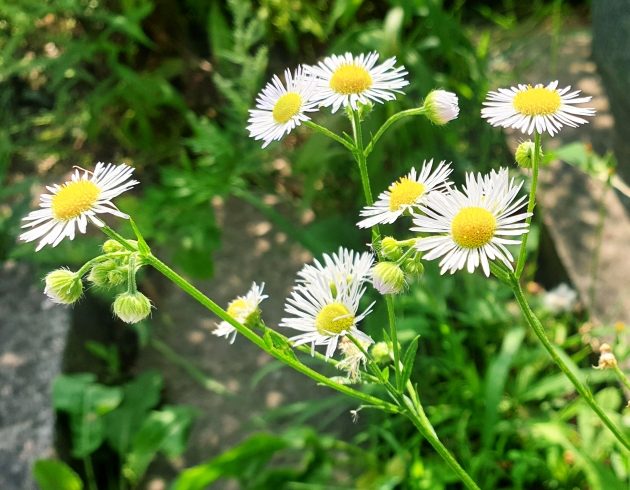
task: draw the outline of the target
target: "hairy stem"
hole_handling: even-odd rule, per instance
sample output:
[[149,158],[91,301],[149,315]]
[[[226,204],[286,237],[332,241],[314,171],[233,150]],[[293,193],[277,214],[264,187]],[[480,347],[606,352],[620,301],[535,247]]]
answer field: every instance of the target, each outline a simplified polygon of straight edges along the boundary
[[[367,169],[367,159],[363,144],[361,123],[359,115],[357,111],[352,111],[352,126],[356,149],[353,153],[359,169],[365,200],[367,205],[373,204],[373,200],[368,170]],[[396,386],[400,389],[400,374],[399,363],[400,355],[395,322],[395,315],[393,301],[390,295],[386,295],[386,305],[388,313],[389,329],[389,333],[394,354]],[[372,226],[372,240],[373,248],[377,253],[379,248],[381,239],[380,230],[378,225]]]
[[[411,421],[420,433],[431,445],[458,476],[468,489],[475,490],[481,490],[461,466],[439,439],[431,423],[426,416],[420,400],[411,383],[406,384],[412,395],[413,400],[402,393],[402,366],[397,336],[396,319],[393,297],[389,295],[385,295],[388,317],[390,340],[391,338],[394,361],[394,370],[396,378],[396,385],[395,389],[388,383],[384,383],[392,397],[396,399],[399,405],[405,409],[405,414]],[[359,115],[356,111],[352,111],[352,125],[356,148],[353,153],[358,165],[366,203],[370,206],[373,202],[367,164],[367,156],[372,150],[376,142],[388,128],[392,124],[402,118],[423,113],[421,109],[412,109],[394,115],[387,120],[372,139],[368,146],[364,149]],[[373,248],[377,253],[381,238],[380,230],[377,224],[372,229],[372,238]],[[363,350],[359,343],[352,339],[359,348]],[[380,369],[376,366],[380,378],[382,378]]]
[[377,131],[370,142],[365,149],[364,153],[366,158],[373,150],[375,145],[391,125],[400,120],[409,117],[420,115],[424,113],[424,107],[414,108],[399,112],[389,117]]
[[354,151],[352,144],[328,129],[310,120],[302,122],[304,125],[322,134],[339,143],[345,147],[350,151]]
[[[532,158],[532,178],[530,187],[530,191],[527,209],[527,213],[533,213],[536,200],[536,192],[540,162],[541,136],[538,132],[535,132],[534,145],[534,154]],[[527,244],[529,233],[525,233],[523,237],[520,247],[516,268],[516,277],[520,278],[524,269],[527,252]],[[531,227],[532,216],[531,215],[526,218],[527,227]]]
[[462,467],[439,439],[431,423],[427,417],[419,400],[417,397],[411,398],[404,396],[405,407],[407,408],[406,415],[422,435],[431,445],[442,458],[458,476],[468,489],[475,490],[480,490],[480,488]]
[[317,382],[369,404],[378,406],[384,410],[391,412],[398,412],[397,407],[376,397],[369,395],[332,381],[327,377],[303,364],[296,357],[287,356],[275,349],[269,347],[261,337],[234,319],[225,311],[204,294],[169,267],[153,255],[149,255],[145,259],[147,263],[153,267],[201,304],[220,318],[233,326],[243,336],[255,344],[270,355]]
[[536,335],[554,362],[571,382],[577,391],[596,414],[602,422],[613,434],[616,438],[626,449],[630,449],[630,443],[626,437],[618,427],[612,422],[608,416],[596,401],[589,388],[576,376],[558,353],[555,347],[548,338],[540,321],[535,315],[531,309],[525,297],[515,274],[510,273],[510,281],[513,292],[525,319]]

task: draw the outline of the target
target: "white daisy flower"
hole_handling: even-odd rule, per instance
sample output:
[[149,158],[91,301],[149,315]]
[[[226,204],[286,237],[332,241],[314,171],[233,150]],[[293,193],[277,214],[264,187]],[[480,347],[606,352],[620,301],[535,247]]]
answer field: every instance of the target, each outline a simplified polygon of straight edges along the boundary
[[306,285],[318,281],[320,277],[325,277],[328,282],[332,287],[336,281],[341,282],[363,284],[369,277],[374,258],[370,252],[359,253],[339,246],[338,252],[331,255],[323,254],[323,263],[316,259],[313,265],[307,263],[297,274],[297,282]]
[[317,105],[312,99],[315,88],[315,79],[306,73],[301,65],[292,75],[290,70],[285,70],[286,89],[278,76],[274,75],[272,79],[258,95],[256,101],[256,108],[249,111],[250,115],[248,129],[251,137],[257,140],[263,140],[263,149],[273,141],[281,139],[302,123],[311,118],[304,113],[318,110]]
[[440,162],[436,169],[432,172],[433,159],[424,163],[419,175],[413,167],[408,174],[389,186],[388,190],[381,193],[378,198],[372,205],[364,207],[359,215],[366,218],[356,224],[361,228],[366,228],[381,224],[391,224],[406,211],[418,206],[424,202],[429,192],[446,190],[452,183],[446,180],[452,171],[449,164],[444,161]]
[[366,334],[357,329],[357,324],[370,313],[374,302],[362,313],[358,313],[359,302],[365,291],[361,284],[356,282],[348,282],[344,279],[335,281],[331,287],[327,274],[323,274],[307,285],[297,283],[285,305],[285,311],[292,316],[282,319],[280,326],[294,329],[303,332],[288,339],[296,346],[310,343],[313,353],[316,345],[326,345],[326,357],[331,357],[335,352],[340,338],[348,334],[353,336],[361,342],[370,344],[374,341]]
[[579,97],[580,90],[570,92],[570,86],[557,90],[558,81],[554,81],[545,86],[538,84],[534,86],[521,84],[508,89],[502,88],[489,92],[480,116],[487,119],[491,125],[517,129],[524,133],[531,134],[535,131],[540,134],[547,132],[553,137],[564,125],[575,127],[588,122],[582,116],[593,116],[596,111],[592,108],[575,107],[576,104],[590,102],[591,96]]
[[500,259],[511,271],[513,258],[506,245],[519,244],[520,240],[509,239],[504,237],[519,236],[528,232],[528,224],[524,221],[531,213],[519,212],[526,204],[527,196],[516,198],[522,184],[515,185],[514,180],[509,180],[507,169],[501,169],[498,173],[493,171],[487,176],[468,174],[463,191],[453,189],[448,193],[433,193],[428,197],[426,205],[421,205],[420,209],[425,215],[415,214],[413,231],[425,233],[434,233],[438,235],[416,240],[416,249],[427,253],[422,258],[429,260],[440,258],[441,275],[448,271],[452,273],[467,266],[467,270],[472,273],[480,264],[486,276],[490,274],[489,260]]
[[[259,304],[269,296],[262,293],[265,285],[264,282],[259,286],[254,282],[246,295],[237,297],[229,303],[226,311],[230,316],[240,323],[246,325],[253,323],[259,317],[260,313]],[[228,321],[222,321],[216,325],[216,329],[212,333],[217,336],[229,338],[231,335],[230,344],[234,343],[237,331]]]
[[27,242],[41,239],[35,251],[40,251],[47,243],[55,247],[66,237],[73,241],[75,234],[75,228],[78,227],[80,233],[86,233],[88,219],[101,228],[104,224],[96,215],[103,213],[108,213],[127,219],[128,215],[120,212],[111,200],[139,183],[130,179],[134,169],[124,164],[120,165],[106,164],[98,162],[93,172],[75,169],[70,180],[62,185],[57,184],[45,187],[52,193],[40,196],[40,209],[30,212],[23,220],[22,228],[30,229],[20,235],[20,239]]
[[376,52],[354,56],[350,52],[343,55],[333,55],[324,59],[315,66],[305,67],[309,72],[317,77],[317,90],[314,97],[324,107],[332,106],[332,113],[336,112],[341,106],[349,106],[356,111],[358,102],[366,104],[370,101],[383,102],[395,99],[395,92],[402,93],[401,89],[410,83],[403,77],[408,74],[403,66],[394,68],[396,61],[395,57],[390,58],[381,64],[375,66],[379,56]]

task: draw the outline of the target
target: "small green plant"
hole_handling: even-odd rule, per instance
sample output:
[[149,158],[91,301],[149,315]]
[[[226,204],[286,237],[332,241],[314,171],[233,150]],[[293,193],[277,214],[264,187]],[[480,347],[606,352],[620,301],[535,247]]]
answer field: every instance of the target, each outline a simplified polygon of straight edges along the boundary
[[[70,431],[71,457],[83,463],[84,481],[64,463],[57,460],[41,460],[34,466],[34,476],[43,490],[95,490],[112,484],[120,489],[137,487],[152,460],[160,453],[170,458],[181,455],[185,449],[189,431],[194,415],[190,408],[181,406],[160,406],[162,379],[158,373],[144,372],[129,382],[116,386],[109,386],[98,383],[94,375],[89,373],[57,376],[53,386],[53,407],[67,418]],[[93,466],[92,455],[106,446],[120,460],[120,467],[111,466],[97,473]]]

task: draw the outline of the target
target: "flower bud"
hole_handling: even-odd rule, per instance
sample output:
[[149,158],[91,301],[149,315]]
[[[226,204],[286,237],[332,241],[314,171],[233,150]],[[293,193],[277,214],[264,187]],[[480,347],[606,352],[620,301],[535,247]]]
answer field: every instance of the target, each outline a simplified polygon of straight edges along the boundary
[[381,241],[381,246],[380,251],[383,257],[389,260],[396,260],[400,258],[402,254],[402,249],[398,243],[396,239],[390,236],[385,236]]
[[123,268],[117,267],[117,268],[110,270],[107,275],[107,279],[110,287],[113,287],[125,284],[128,277],[128,271]]
[[126,323],[133,324],[145,319],[151,313],[151,302],[146,296],[139,292],[125,292],[117,296],[113,304],[113,310],[116,316]]
[[424,267],[421,261],[419,256],[411,257],[404,260],[402,267],[406,275],[410,277],[418,277],[422,275],[424,271]]
[[450,121],[456,119],[459,113],[458,98],[454,93],[442,90],[432,90],[427,96],[424,102],[423,108],[425,109],[424,114],[431,122],[437,125],[444,125]]
[[[359,102],[357,104],[357,110],[359,117],[359,121],[364,121],[373,109],[374,105],[370,100],[365,103]],[[346,115],[351,122],[353,119],[353,108],[349,105],[345,107]]]
[[383,341],[378,342],[371,347],[371,354],[376,362],[382,364],[386,363],[390,361],[390,351],[389,347],[387,343]]
[[102,249],[104,253],[110,253],[117,252],[125,250],[124,246],[120,243],[117,241],[113,239],[109,239],[102,244]]
[[[127,248],[122,245],[121,243],[116,240],[112,239],[107,239],[102,246],[103,253],[111,253],[118,252],[127,251]],[[126,240],[133,246],[137,249],[137,240]]]
[[106,260],[93,266],[88,275],[87,279],[97,287],[110,288],[124,284],[127,279],[127,271],[125,268],[121,268],[115,260]]
[[405,274],[397,264],[393,262],[378,262],[372,269],[372,285],[382,294],[399,294],[406,286]]
[[45,293],[53,302],[61,304],[73,304],[80,298],[83,292],[83,286],[81,277],[76,273],[67,269],[57,269],[47,274],[45,278]]
[[[518,165],[522,168],[532,168],[533,164],[533,158],[535,150],[535,145],[533,141],[527,140],[519,144],[515,153],[515,159]],[[542,148],[539,148],[538,161],[541,163],[543,156]]]

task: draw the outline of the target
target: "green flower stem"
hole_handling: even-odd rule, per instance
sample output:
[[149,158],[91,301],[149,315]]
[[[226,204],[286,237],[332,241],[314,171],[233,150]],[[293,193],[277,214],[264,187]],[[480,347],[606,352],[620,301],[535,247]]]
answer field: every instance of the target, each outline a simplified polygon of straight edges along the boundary
[[[342,362],[332,358],[328,358],[322,354],[316,351],[314,353],[309,346],[305,345],[299,345],[296,349],[306,354],[313,355],[311,356],[322,362],[333,366],[338,369],[341,369],[337,366]],[[364,371],[361,371],[361,379],[369,381],[373,383],[380,383],[380,380],[375,376]]]
[[410,239],[397,241],[397,244],[402,247],[412,247],[416,244],[417,240],[416,238],[412,238]]
[[87,484],[88,490],[98,490],[97,483],[96,485],[96,480],[92,463],[91,457],[92,456],[88,455],[83,457],[83,461],[84,469],[86,474]]
[[100,228],[106,235],[120,243],[124,247],[128,250],[134,252],[138,252],[137,248],[121,235],[111,228],[106,225]]
[[414,108],[402,111],[395,114],[389,117],[378,130],[372,138],[372,139],[365,149],[364,153],[365,157],[369,156],[369,155],[373,150],[376,143],[380,139],[390,126],[399,120],[403,119],[407,117],[411,117],[424,114],[424,106],[419,108]]
[[76,273],[81,277],[88,273],[91,268],[98,263],[103,262],[111,258],[114,258],[129,255],[129,252],[110,252],[112,253],[104,254],[100,255],[86,262]]
[[400,258],[394,261],[395,262],[400,265],[401,264],[402,264],[405,259],[417,251],[415,249],[413,246],[410,246],[401,256]]
[[354,336],[348,334],[347,336],[362,353],[365,357],[368,365],[372,370],[374,374],[373,377],[382,385],[386,388],[392,398],[399,404],[399,399],[400,391],[392,385],[384,376],[383,372],[370,354]]
[[[395,398],[400,406],[406,409],[404,413],[416,427],[422,436],[426,439],[469,489],[481,490],[440,441],[431,423],[426,416],[419,398],[410,382],[406,384],[412,395],[413,401],[402,393],[400,352],[397,337],[396,320],[393,299],[391,295],[385,295],[388,316],[389,328],[394,360],[394,369],[396,377],[396,389],[388,382],[384,383],[391,396]],[[367,157],[373,149],[376,142],[393,123],[403,118],[418,115],[424,112],[421,107],[400,112],[390,117],[378,130],[367,147],[363,147],[360,119],[357,111],[352,111],[352,125],[356,148],[353,152],[359,168],[366,203],[370,206],[373,202],[367,166]],[[372,239],[373,247],[377,252],[381,237],[379,227],[377,225],[372,228]],[[362,346],[355,340],[350,338],[362,351]],[[379,378],[383,378],[380,369],[376,366]]]
[[225,311],[199,290],[152,254],[145,257],[145,261],[201,304],[220,318],[230,324],[242,335],[270,355],[317,382],[371,405],[379,406],[383,410],[395,413],[399,411],[395,405],[380,399],[353,389],[345,385],[334,382],[327,377],[303,364],[294,357],[284,355],[280,352],[267,346],[264,340],[251,330],[235,320]]
[[404,405],[407,409],[405,413],[421,434],[431,445],[458,476],[468,489],[475,490],[480,490],[480,488],[460,465],[440,440],[425,413],[418,397],[412,394],[412,398],[403,395]]
[[[352,126],[355,143],[355,149],[353,153],[359,168],[364,195],[367,205],[373,205],[373,200],[367,166],[367,159],[363,144],[361,124],[358,111],[352,110]],[[400,388],[400,379],[401,375],[399,367],[399,363],[400,355],[395,322],[395,316],[393,300],[390,295],[386,295],[385,297],[388,314],[389,324],[389,332],[393,347],[395,363],[395,370],[396,386]],[[372,243],[374,251],[378,251],[381,238],[379,226],[376,225],[372,227]]]
[[630,381],[626,376],[624,372],[620,369],[618,365],[616,365],[612,368],[615,373],[619,379],[622,384],[624,385],[627,390],[630,390]]
[[136,274],[136,254],[131,254],[129,258],[128,273],[128,293],[133,294],[137,293]]
[[[334,382],[327,377],[303,364],[296,358],[285,355],[267,346],[265,341],[248,328],[238,322],[212,300],[152,254],[141,254],[145,263],[150,265],[185,292],[217,316],[231,325],[243,336],[273,357],[288,365],[294,369],[321,384],[371,405],[377,406],[388,412],[399,413],[398,407],[381,399],[361,392],[344,385]],[[107,226],[102,226],[101,230],[111,238],[116,240],[129,250],[136,251],[132,244],[127,241],[123,236]],[[281,337],[288,343],[288,339],[277,332],[275,334]],[[139,230],[135,229],[139,239]]]
[[322,126],[310,120],[302,122],[304,125],[330,138],[346,147],[349,151],[354,152],[355,150],[351,142],[344,139],[333,132]]
[[[541,135],[537,132],[535,132],[534,143],[534,154],[532,158],[532,178],[530,187],[530,191],[527,209],[527,213],[533,213],[536,200],[536,192],[538,177],[540,163]],[[516,268],[516,277],[520,278],[524,269],[527,251],[528,232],[523,237],[520,248]],[[531,227],[532,216],[526,218],[527,227]]]
[[[410,397],[403,394],[398,388],[394,388],[384,377],[378,365],[360,343],[353,336],[348,336],[353,343],[361,350],[376,373],[394,400],[402,407],[406,408],[405,414],[417,428],[420,433],[431,445],[460,478],[467,488],[475,490],[479,490],[479,488],[439,439],[435,430],[425,413],[417,393],[411,381],[407,381],[406,387]],[[402,369],[402,363],[399,367]]]
[[583,383],[577,377],[571,370],[557,352],[555,347],[548,338],[540,321],[535,315],[531,309],[526,299],[520,286],[518,278],[514,273],[510,273],[510,282],[514,295],[525,318],[528,324],[532,329],[554,362],[562,371],[585,401],[617,439],[626,449],[630,449],[630,443],[626,437],[622,432],[610,419],[596,401],[589,388]]

